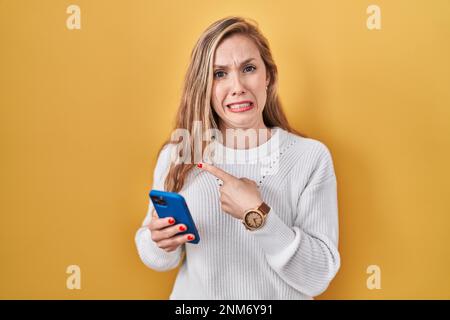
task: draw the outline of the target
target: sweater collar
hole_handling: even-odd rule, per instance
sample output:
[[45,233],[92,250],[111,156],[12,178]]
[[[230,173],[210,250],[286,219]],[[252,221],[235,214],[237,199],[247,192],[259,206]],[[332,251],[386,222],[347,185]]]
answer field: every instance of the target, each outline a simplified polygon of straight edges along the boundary
[[257,163],[261,160],[278,152],[280,147],[287,135],[287,131],[279,127],[272,127],[272,136],[265,142],[257,147],[246,149],[235,149],[227,147],[218,141],[212,143],[213,156],[212,157],[214,163],[226,164],[245,163]]

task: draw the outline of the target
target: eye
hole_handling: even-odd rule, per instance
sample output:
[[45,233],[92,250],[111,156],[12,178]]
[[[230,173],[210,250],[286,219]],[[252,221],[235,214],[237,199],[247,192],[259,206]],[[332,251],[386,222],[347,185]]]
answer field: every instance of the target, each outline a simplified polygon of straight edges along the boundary
[[223,74],[225,72],[221,71],[217,71],[214,73],[214,77],[217,78],[221,78],[223,77],[219,76],[219,74]]
[[245,66],[244,71],[250,69],[248,68],[252,68],[254,69],[249,71],[257,70],[255,69],[257,68],[251,65],[250,65],[246,67]]

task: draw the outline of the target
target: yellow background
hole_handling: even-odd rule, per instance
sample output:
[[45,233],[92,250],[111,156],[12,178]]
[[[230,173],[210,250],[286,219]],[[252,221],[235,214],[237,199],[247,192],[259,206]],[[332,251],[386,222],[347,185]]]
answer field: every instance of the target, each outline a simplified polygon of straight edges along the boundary
[[[450,298],[450,206],[449,202],[450,178],[450,0],[416,1],[347,0],[343,1],[110,1],[49,1],[0,0],[0,123],[1,137],[0,298],[65,299],[167,299],[178,270],[161,273],[146,268],[138,258],[133,238],[146,213],[157,149],[171,131],[191,50],[203,30],[212,22],[229,15],[242,15],[256,20],[269,40],[279,69],[281,98],[291,123],[297,129],[326,144],[333,155],[338,183],[341,269],[322,299]],[[382,29],[371,31],[366,28],[366,8],[372,4],[380,5]],[[81,30],[66,29],[67,8],[72,3],[81,7]],[[81,290],[68,290],[66,269],[71,263],[81,267]],[[381,290],[369,290],[366,285],[368,265],[378,265],[381,269]]]

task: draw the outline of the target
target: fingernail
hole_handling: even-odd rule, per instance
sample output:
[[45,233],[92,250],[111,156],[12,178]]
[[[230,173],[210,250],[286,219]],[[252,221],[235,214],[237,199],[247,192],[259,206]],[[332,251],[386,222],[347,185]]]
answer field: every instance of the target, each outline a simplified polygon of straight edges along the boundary
[[170,219],[168,220],[169,224],[172,224],[176,221],[172,218],[168,218]]
[[194,238],[194,236],[190,235],[186,238],[189,240],[193,240]]
[[187,229],[183,226],[180,226],[179,229],[180,231],[184,231]]
[[202,163],[198,163],[197,166],[198,168],[202,168],[203,164]]

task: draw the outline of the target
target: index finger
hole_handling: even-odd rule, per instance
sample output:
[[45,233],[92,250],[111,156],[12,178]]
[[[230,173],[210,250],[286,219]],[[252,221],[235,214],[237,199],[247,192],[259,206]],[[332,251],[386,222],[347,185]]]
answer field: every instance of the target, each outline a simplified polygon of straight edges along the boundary
[[230,181],[237,178],[221,169],[210,164],[204,163],[203,163],[199,165],[199,166],[215,176],[224,182]]

